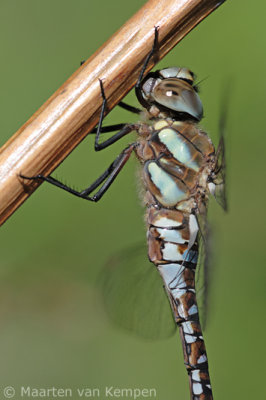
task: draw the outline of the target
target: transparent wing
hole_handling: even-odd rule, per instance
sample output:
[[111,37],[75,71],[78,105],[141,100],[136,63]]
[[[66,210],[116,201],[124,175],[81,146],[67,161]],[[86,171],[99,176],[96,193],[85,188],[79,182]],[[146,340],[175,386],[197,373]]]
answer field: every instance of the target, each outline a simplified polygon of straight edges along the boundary
[[[199,250],[199,257],[198,262],[195,282],[196,286],[196,293],[201,325],[204,330],[207,324],[207,320],[209,313],[209,285],[211,276],[211,272],[210,265],[212,268],[211,243],[211,239],[210,228],[205,219],[204,224],[204,233],[202,236],[201,232],[198,236]],[[200,228],[202,233],[203,228],[202,225]]]
[[[196,281],[197,296],[199,307],[202,326],[206,325],[210,302],[209,301],[209,284],[214,267],[212,252],[213,247],[212,242],[213,235],[207,220],[207,205],[202,202],[198,207],[198,211],[197,218],[200,232],[199,237],[199,252],[198,271]],[[220,138],[215,156],[214,170],[211,177],[211,181],[215,184],[214,195],[215,199],[222,207],[226,212],[228,207],[227,203],[226,188],[226,164],[225,141],[225,131],[227,120],[228,100],[232,85],[231,81],[227,80],[227,83],[224,87],[221,105],[221,114],[219,122],[219,134]]]
[[216,200],[217,200],[218,204],[220,204],[224,210],[227,210],[226,189],[225,183],[226,181],[226,172],[225,153],[225,149],[224,136],[222,135],[219,142],[216,154],[215,165],[215,167],[213,175],[213,182],[216,186],[215,187],[215,191],[214,195]]
[[211,279],[211,273],[213,269],[212,256],[212,246],[211,240],[212,238],[210,226],[207,219],[207,202],[202,201],[200,204],[198,204],[196,216],[199,229],[197,239],[199,247],[199,255],[197,267],[196,272],[196,276],[195,280],[197,301],[198,305],[201,324],[204,329],[207,324],[207,317],[209,313],[209,303],[210,305],[209,296],[209,283]]
[[228,86],[228,82],[225,87],[224,92],[222,99],[221,114],[219,122],[219,134],[220,138],[216,153],[214,173],[213,174],[213,182],[216,186],[215,187],[215,191],[214,195],[217,201],[222,207],[226,212],[227,210],[226,185],[226,164],[225,141],[225,133],[227,121],[228,98],[232,85]]
[[120,327],[137,335],[147,339],[161,339],[169,337],[173,335],[176,329],[170,306],[169,301],[163,287],[163,282],[155,266],[149,262],[147,255],[147,248],[141,244],[122,251],[111,258],[104,267],[99,280],[106,309],[111,321]]

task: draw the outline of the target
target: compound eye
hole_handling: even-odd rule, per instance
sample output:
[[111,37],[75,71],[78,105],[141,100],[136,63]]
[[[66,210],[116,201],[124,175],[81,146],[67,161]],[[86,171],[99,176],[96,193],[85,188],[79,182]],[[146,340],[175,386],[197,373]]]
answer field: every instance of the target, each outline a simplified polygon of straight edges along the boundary
[[160,104],[161,104],[172,109],[175,109],[174,104],[178,101],[181,94],[182,89],[181,88],[178,81],[172,80],[166,80],[166,79],[163,81],[154,88],[153,92],[153,96],[155,100],[156,101]]
[[163,106],[175,111],[180,112],[187,113],[192,116],[198,120],[202,119],[203,110],[201,101],[198,95],[190,84],[185,81],[178,79],[172,78],[170,79],[165,79],[156,85],[153,90],[153,97],[155,101]]

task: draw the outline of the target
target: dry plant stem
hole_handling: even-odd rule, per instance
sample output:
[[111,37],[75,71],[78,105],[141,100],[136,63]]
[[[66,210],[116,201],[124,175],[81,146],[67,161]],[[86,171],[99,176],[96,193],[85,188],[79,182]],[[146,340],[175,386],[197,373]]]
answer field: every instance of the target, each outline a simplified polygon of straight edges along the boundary
[[[154,27],[159,26],[159,44],[158,59],[162,58],[194,27],[210,13],[225,1],[215,0],[150,0],[128,21],[58,89],[47,101],[14,135],[1,149],[0,154],[0,225],[4,222],[25,200],[38,185],[37,182],[24,182],[18,175],[22,173],[28,176],[33,176],[39,174],[50,174],[69,153],[74,149],[97,123],[102,102],[99,83],[99,77],[103,80],[106,95],[108,99],[108,106],[110,111],[135,84],[144,60],[151,48],[154,38]],[[152,68],[155,60],[151,60],[148,69]]]

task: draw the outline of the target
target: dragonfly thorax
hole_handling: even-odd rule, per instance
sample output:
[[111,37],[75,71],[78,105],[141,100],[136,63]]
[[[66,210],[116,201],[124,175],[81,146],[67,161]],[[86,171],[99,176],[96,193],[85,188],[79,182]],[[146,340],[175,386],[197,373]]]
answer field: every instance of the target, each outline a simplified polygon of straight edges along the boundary
[[162,112],[179,120],[180,115],[185,115],[187,120],[190,118],[198,120],[202,119],[203,110],[201,101],[193,85],[194,77],[193,73],[186,68],[173,67],[150,73],[149,73],[142,83],[138,96],[140,103],[153,115]]

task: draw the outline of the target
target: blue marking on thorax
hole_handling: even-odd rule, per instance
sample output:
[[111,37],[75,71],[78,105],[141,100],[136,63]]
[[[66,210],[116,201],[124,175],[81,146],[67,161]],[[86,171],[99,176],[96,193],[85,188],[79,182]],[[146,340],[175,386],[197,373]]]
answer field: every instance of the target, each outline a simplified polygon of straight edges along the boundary
[[159,190],[164,203],[168,206],[172,206],[176,205],[179,201],[183,200],[188,196],[185,192],[180,189],[174,179],[166,172],[154,162],[150,162],[148,165],[148,169],[151,179],[154,184]]
[[189,146],[181,135],[180,135],[174,129],[166,128],[161,130],[158,134],[160,140],[167,148],[171,153],[175,159],[183,164],[187,167],[197,171],[199,170],[199,166],[193,159],[192,161],[192,156],[190,151]]

